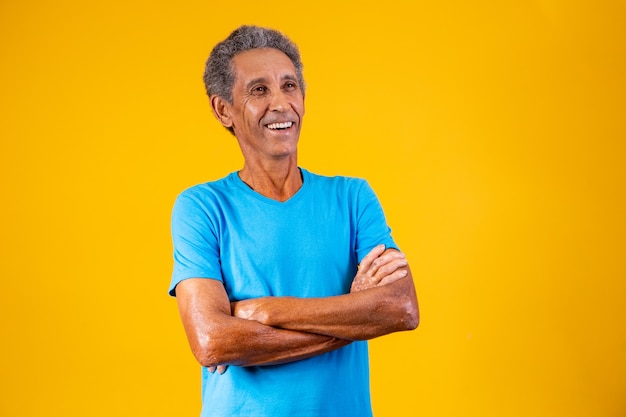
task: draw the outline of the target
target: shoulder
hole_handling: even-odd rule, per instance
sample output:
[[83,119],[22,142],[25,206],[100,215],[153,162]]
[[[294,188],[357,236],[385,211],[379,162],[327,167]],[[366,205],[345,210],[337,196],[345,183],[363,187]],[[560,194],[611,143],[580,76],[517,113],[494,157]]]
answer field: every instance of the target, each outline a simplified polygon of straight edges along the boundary
[[232,174],[230,174],[220,179],[194,185],[187,188],[180,192],[176,199],[176,203],[188,201],[193,201],[200,202],[218,198],[222,195],[226,194],[230,188],[232,188]]
[[358,193],[364,189],[370,189],[370,187],[366,180],[362,178],[338,175],[334,176],[327,176],[313,173],[301,168],[305,181],[308,180],[313,188],[329,191],[334,190],[341,192]]
[[195,185],[188,188],[179,193],[174,202],[173,213],[174,217],[183,217],[197,215],[202,215],[214,212],[222,206],[229,195],[237,194],[228,191],[233,188],[231,174],[227,176],[217,180]]

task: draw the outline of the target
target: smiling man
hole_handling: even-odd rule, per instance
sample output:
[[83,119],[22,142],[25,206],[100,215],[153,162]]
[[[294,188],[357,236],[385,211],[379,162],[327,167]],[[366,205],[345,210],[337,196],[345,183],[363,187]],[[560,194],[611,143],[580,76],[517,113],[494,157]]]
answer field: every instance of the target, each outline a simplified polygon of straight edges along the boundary
[[392,239],[381,207],[372,189],[360,178],[318,176],[297,165],[297,147],[304,114],[305,87],[298,48],[280,32],[253,26],[242,26],[214,48],[207,62],[204,79],[215,118],[236,137],[244,158],[243,168],[219,180],[191,187],[179,195],[173,211],[174,270],[169,292],[177,298],[181,317],[193,353],[202,367],[202,416],[316,416],[371,416],[367,340],[393,332],[415,329],[419,321],[416,295],[408,263]]

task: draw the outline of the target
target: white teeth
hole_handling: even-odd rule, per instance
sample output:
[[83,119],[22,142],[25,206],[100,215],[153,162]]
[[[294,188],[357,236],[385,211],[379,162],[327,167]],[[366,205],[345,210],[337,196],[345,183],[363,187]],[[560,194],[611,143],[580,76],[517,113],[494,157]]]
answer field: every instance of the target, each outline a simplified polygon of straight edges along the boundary
[[283,122],[281,123],[275,123],[269,124],[266,126],[270,129],[282,129],[291,127],[293,124],[293,122]]

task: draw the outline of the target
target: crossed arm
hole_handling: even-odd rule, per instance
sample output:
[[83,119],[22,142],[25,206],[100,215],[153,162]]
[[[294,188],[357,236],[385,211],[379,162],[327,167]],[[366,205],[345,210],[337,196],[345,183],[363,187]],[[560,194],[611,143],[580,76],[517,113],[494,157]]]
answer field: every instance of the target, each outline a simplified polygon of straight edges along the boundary
[[179,283],[176,290],[179,309],[187,336],[193,353],[200,364],[214,370],[224,371],[227,365],[245,366],[279,364],[307,358],[345,346],[355,340],[369,339],[393,332],[417,328],[419,320],[417,300],[410,270],[403,254],[393,249],[385,250],[382,245],[373,249],[363,260],[355,277],[349,294],[323,298],[267,297],[239,301],[231,304],[221,282],[210,279],[188,279]]

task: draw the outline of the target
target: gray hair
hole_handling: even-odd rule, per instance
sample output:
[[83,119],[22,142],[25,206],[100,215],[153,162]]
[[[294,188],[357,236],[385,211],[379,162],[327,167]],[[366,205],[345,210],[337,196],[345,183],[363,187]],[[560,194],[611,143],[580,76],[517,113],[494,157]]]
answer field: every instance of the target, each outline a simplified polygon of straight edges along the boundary
[[258,48],[274,48],[286,54],[294,65],[300,87],[304,93],[305,85],[302,73],[303,66],[297,46],[283,34],[275,30],[254,26],[245,25],[236,29],[224,40],[214,47],[206,63],[204,75],[204,81],[207,93],[210,96],[214,94],[232,104],[233,99],[232,92],[235,79],[232,62],[233,58],[238,54],[245,51]]

